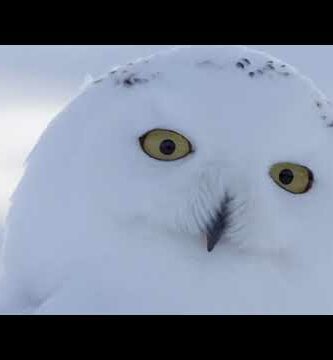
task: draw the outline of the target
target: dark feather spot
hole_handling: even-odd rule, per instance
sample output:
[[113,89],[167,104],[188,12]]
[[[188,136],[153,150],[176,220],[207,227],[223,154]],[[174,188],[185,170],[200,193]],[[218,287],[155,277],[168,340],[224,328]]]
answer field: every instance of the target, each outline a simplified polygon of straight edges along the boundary
[[321,102],[317,101],[316,104],[316,105],[318,108],[322,108],[323,104]]
[[147,81],[149,80],[137,77],[133,74],[124,79],[123,82],[124,86],[129,87],[133,86],[137,84],[141,84],[149,82]]
[[267,64],[265,67],[265,69],[271,70],[275,70],[275,67],[271,64]]

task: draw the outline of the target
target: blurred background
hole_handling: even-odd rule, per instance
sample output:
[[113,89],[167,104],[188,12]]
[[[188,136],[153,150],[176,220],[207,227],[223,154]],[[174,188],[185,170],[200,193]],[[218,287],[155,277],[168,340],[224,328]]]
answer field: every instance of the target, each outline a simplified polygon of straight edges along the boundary
[[[24,161],[32,148],[45,128],[55,115],[76,95],[83,83],[86,75],[90,74],[95,77],[104,73],[114,66],[141,57],[147,56],[157,51],[172,47],[172,45],[80,46],[47,46],[0,46],[0,226],[10,205],[10,197],[24,171]],[[333,98],[333,46],[311,45],[304,46],[292,45],[250,45],[250,47],[266,51],[298,68],[302,72],[311,77],[328,96]]]

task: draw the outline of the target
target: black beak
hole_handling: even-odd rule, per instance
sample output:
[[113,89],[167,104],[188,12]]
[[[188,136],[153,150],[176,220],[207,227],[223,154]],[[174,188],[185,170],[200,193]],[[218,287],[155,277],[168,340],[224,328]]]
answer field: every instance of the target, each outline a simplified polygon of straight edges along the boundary
[[207,238],[207,248],[208,252],[212,252],[217,244],[219,242],[220,238],[215,236],[216,237],[208,235]]
[[218,243],[226,232],[229,227],[230,223],[231,212],[230,208],[230,204],[234,199],[227,194],[226,193],[224,200],[223,200],[219,209],[216,213],[215,217],[207,227],[206,235],[207,243],[207,248],[208,252],[212,252]]

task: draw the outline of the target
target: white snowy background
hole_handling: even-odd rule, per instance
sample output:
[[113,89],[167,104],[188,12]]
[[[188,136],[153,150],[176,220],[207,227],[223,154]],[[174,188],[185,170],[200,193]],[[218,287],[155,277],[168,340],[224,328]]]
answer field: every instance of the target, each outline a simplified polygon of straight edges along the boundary
[[[86,74],[90,73],[93,77],[102,74],[114,66],[155,52],[173,45],[127,45],[125,46],[0,46],[0,240],[1,238],[1,226],[9,204],[9,198],[22,174],[25,158],[49,122],[66,104],[75,95],[82,84]],[[291,45],[249,45],[254,48],[266,51],[288,62],[313,79],[317,84],[328,96],[333,98],[333,46],[323,46],[309,45],[305,46]]]

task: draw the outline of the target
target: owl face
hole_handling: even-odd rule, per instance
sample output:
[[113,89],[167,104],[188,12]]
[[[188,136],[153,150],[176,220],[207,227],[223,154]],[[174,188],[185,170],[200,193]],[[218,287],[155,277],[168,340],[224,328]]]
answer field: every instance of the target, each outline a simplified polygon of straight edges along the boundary
[[333,210],[329,200],[333,173],[329,158],[333,146],[330,105],[315,87],[288,65],[259,53],[238,47],[208,47],[199,49],[188,48],[115,70],[106,78],[96,82],[73,106],[72,112],[80,112],[84,107],[85,135],[81,150],[88,154],[80,168],[82,186],[98,184],[85,203],[95,212],[92,216],[101,216],[124,225],[129,222],[136,227],[190,236],[204,249],[222,251],[223,244],[260,251],[274,251],[302,243],[313,243],[313,234],[324,234],[330,227],[326,214]]

